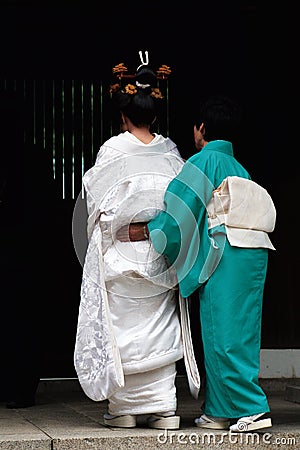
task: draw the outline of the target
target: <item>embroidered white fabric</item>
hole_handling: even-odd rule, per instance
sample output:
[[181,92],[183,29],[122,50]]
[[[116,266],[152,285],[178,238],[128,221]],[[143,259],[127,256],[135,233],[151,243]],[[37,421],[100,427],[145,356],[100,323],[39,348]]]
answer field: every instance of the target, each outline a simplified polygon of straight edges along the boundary
[[85,173],[83,180],[86,193],[87,209],[89,214],[87,228],[89,243],[84,263],[78,321],[74,355],[74,363],[80,384],[87,396],[96,401],[107,399],[124,387],[124,373],[137,373],[155,369],[174,362],[183,356],[183,347],[177,301],[173,292],[177,284],[176,271],[168,266],[166,259],[155,251],[150,241],[130,242],[124,243],[116,240],[116,231],[121,227],[132,222],[147,222],[164,207],[163,200],[165,190],[169,182],[181,169],[183,163],[176,146],[170,139],[157,134],[150,144],[144,144],[129,133],[125,132],[108,140],[100,149],[94,166]]

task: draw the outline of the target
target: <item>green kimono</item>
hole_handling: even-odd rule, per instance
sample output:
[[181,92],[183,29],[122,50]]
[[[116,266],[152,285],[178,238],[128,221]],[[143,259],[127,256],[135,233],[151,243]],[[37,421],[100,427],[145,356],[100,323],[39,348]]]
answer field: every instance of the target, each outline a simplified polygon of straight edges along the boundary
[[177,177],[171,181],[165,195],[165,210],[159,213],[148,225],[151,240],[156,250],[167,257],[176,269],[180,291],[183,297],[187,297],[199,288],[201,329],[205,356],[206,382],[205,402],[202,409],[205,414],[219,417],[236,418],[270,411],[267,400],[259,385],[261,326],[263,294],[268,261],[268,248],[244,248],[231,246],[227,240],[225,225],[220,225],[208,230],[208,220],[206,207],[212,195],[212,191],[228,176],[235,176],[250,179],[250,175],[234,157],[231,143],[227,141],[217,140],[210,142],[198,153],[188,159]]

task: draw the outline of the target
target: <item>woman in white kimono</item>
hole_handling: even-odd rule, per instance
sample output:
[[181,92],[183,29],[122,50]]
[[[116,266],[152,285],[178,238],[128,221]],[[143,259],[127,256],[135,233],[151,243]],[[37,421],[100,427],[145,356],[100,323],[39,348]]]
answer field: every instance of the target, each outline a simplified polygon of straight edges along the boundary
[[83,178],[89,218],[87,229],[89,243],[84,263],[79,314],[75,348],[74,361],[80,383],[87,396],[96,401],[108,399],[108,411],[104,417],[104,424],[116,427],[135,427],[137,415],[149,414],[148,427],[162,429],[179,429],[181,418],[175,414],[177,406],[175,381],[177,361],[183,357],[184,347],[177,301],[177,280],[175,271],[168,267],[165,257],[158,254],[148,241],[132,242],[120,242],[115,238],[117,230],[131,223],[146,223],[162,209],[165,189],[171,179],[179,173],[184,163],[173,140],[149,131],[157,115],[156,107],[162,93],[156,88],[157,77],[153,71],[143,65],[136,75],[135,84],[116,83],[111,87],[112,99],[121,113],[121,133],[109,139],[101,147],[94,166],[86,172]]

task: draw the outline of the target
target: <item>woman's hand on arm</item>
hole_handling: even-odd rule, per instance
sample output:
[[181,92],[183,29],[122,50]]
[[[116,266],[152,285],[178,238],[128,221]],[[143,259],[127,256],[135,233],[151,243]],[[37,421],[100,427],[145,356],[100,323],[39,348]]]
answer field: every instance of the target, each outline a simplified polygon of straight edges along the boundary
[[131,223],[133,224],[123,226],[117,231],[116,236],[117,239],[122,242],[137,241],[145,240],[149,238],[149,234],[148,230],[147,225],[146,223]]

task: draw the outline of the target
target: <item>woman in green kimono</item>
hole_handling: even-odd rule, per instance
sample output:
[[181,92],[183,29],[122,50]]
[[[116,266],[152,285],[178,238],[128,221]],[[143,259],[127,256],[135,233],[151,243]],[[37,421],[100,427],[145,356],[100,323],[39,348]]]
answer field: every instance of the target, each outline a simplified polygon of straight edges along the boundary
[[[170,183],[164,197],[165,210],[161,212],[140,230],[136,226],[129,229],[129,240],[142,240],[147,233],[156,250],[167,257],[177,272],[180,293],[185,299],[198,289],[200,300],[200,316],[206,375],[205,401],[202,407],[203,414],[194,421],[197,427],[238,431],[248,431],[272,426],[271,419],[261,417],[270,412],[267,397],[259,385],[261,326],[263,294],[267,269],[269,249],[274,249],[267,234],[274,230],[276,213],[271,198],[264,189],[252,181],[248,172],[234,157],[233,146],[240,124],[241,114],[238,105],[230,99],[222,97],[213,97],[203,105],[194,127],[195,146],[199,151],[187,160],[179,174]],[[124,232],[118,239],[126,239]]]

